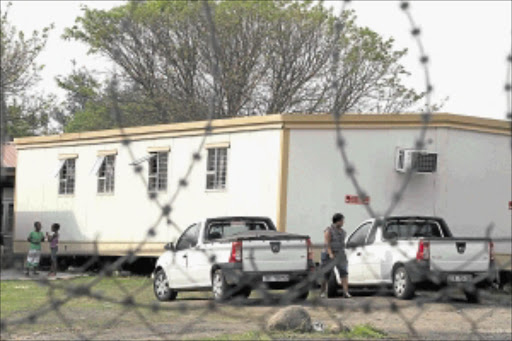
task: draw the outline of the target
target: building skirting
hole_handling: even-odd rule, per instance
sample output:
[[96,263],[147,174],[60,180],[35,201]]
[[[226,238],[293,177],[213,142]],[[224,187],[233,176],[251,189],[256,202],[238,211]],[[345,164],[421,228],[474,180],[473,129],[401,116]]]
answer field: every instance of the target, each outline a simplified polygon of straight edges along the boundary
[[[72,242],[60,241],[59,246],[58,255],[82,255],[91,256],[95,255],[108,256],[125,256],[131,251],[135,251],[139,247],[140,243],[130,242],[100,242],[96,243],[92,242]],[[164,243],[153,242],[142,244],[136,253],[136,256],[157,257],[161,255],[164,251]],[[27,241],[18,240],[13,242],[14,254],[23,254],[28,252],[29,244]],[[44,243],[42,247],[42,255],[50,255],[49,243]]]

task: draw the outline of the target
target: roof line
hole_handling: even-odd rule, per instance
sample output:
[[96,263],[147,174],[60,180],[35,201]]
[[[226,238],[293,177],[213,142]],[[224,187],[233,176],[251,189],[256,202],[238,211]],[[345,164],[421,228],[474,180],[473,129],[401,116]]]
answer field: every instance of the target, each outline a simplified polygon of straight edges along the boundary
[[[294,128],[310,129],[321,128],[334,128],[335,124],[332,115],[326,114],[274,114],[263,116],[251,116],[212,120],[210,124],[206,121],[199,121],[147,126],[134,127],[76,133],[67,133],[56,135],[18,138],[13,141],[18,146],[24,146],[67,143],[77,141],[88,142],[107,140],[112,141],[119,141],[128,138],[134,140],[168,135],[172,136],[205,134],[211,125],[212,132],[230,132],[265,129]],[[423,115],[419,114],[344,114],[341,119],[342,128],[417,128],[423,126]],[[472,130],[505,135],[511,135],[510,121],[441,113],[431,115],[429,126],[451,128],[466,130]]]

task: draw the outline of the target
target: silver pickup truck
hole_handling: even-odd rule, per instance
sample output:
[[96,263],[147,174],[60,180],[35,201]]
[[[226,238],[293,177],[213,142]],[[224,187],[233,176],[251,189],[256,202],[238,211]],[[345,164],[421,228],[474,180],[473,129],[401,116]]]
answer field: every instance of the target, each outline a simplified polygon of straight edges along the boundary
[[[445,221],[438,217],[406,216],[397,216],[379,220],[373,219],[366,220],[349,235],[346,241],[346,249],[349,266],[349,281],[351,286],[374,286],[387,285],[392,286],[395,296],[402,299],[408,299],[413,296],[416,288],[420,287],[452,285],[462,287],[468,300],[475,302],[479,300],[477,287],[495,280],[496,273],[494,267],[494,246],[492,240],[485,238],[467,238],[453,237]],[[328,283],[328,297],[336,296],[339,285],[337,275],[333,272]]]
[[235,296],[249,296],[252,289],[262,285],[271,289],[284,289],[295,286],[294,298],[304,300],[308,296],[309,288],[303,284],[308,276],[314,269],[312,247],[308,236],[278,232],[270,219],[263,217],[222,217],[220,218],[209,218],[191,225],[184,231],[175,244],[171,242],[165,246],[166,250],[158,259],[153,273],[155,294],[158,299],[163,301],[175,299],[179,291],[212,290],[215,300],[223,300]]

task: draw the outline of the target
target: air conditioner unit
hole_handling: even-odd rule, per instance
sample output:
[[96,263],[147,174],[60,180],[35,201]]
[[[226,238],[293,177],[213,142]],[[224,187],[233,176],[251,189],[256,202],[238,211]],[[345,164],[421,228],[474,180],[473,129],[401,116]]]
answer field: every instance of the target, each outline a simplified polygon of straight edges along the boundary
[[429,152],[425,150],[403,149],[398,148],[396,152],[395,165],[395,170],[398,172],[405,173],[412,168],[413,173],[417,173],[424,174],[433,173],[437,171],[437,153],[433,152]]

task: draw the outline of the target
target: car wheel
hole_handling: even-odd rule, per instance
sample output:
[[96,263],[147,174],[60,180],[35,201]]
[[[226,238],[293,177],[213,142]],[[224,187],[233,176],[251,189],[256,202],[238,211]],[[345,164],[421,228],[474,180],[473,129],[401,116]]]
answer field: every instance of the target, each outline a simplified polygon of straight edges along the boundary
[[335,271],[331,271],[327,284],[327,297],[329,298],[333,298],[337,297],[338,289],[338,285],[335,273],[333,272]]
[[176,299],[177,295],[176,291],[169,288],[168,281],[164,271],[161,269],[156,272],[154,283],[154,291],[156,298],[160,301],[170,301]]
[[471,303],[480,303],[480,296],[479,292],[477,288],[472,288],[470,289],[465,289],[464,291],[467,301]]
[[223,301],[227,299],[228,297],[227,292],[229,291],[229,287],[226,281],[225,280],[222,270],[219,269],[214,272],[212,280],[212,290],[214,298],[214,300],[219,301]]
[[403,299],[409,299],[413,297],[415,289],[414,285],[411,281],[409,276],[405,268],[406,267],[401,266],[395,270],[393,277],[393,291],[396,298]]

